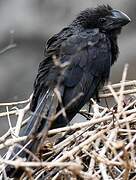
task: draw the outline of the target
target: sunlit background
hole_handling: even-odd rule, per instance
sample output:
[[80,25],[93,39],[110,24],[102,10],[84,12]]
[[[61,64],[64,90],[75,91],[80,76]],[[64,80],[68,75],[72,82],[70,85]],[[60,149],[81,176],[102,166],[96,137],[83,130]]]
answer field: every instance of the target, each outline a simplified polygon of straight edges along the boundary
[[[32,91],[33,86],[33,82],[37,72],[39,62],[44,58],[44,53],[45,41],[51,36],[55,33],[61,30],[61,28],[65,26],[71,22],[76,15],[78,13],[88,7],[94,7],[100,4],[109,4],[113,7],[120,10],[124,11],[133,21],[127,26],[125,26],[119,39],[120,53],[119,57],[118,62],[113,68],[110,79],[112,82],[116,82],[120,80],[123,69],[125,63],[129,63],[128,79],[136,79],[135,75],[136,73],[136,34],[135,30],[136,24],[136,0],[104,0],[106,1],[98,0],[32,0],[0,0],[0,23],[1,21],[0,30],[0,102],[4,102],[16,100],[20,100],[28,98]],[[11,49],[7,51],[5,51],[11,40],[12,42],[17,44],[17,47]]]

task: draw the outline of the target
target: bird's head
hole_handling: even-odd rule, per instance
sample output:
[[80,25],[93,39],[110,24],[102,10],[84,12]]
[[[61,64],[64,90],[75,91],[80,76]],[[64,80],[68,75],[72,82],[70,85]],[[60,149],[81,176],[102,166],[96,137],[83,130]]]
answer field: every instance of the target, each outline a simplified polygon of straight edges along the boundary
[[99,28],[100,31],[111,31],[115,30],[120,29],[125,25],[129,23],[131,21],[129,17],[124,13],[118,10],[112,9],[108,4],[107,6],[103,5],[101,6],[96,7],[98,8],[89,8],[81,12],[77,17],[76,21],[81,24],[84,28]]

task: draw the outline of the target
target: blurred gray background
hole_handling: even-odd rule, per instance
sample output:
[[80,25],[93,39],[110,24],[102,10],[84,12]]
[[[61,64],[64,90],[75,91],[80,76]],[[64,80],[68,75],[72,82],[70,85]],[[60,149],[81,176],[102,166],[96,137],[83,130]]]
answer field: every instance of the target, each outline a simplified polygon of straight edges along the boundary
[[55,33],[61,30],[61,28],[65,26],[71,22],[76,15],[78,13],[88,7],[94,7],[100,4],[109,4],[113,7],[121,10],[128,14],[132,21],[128,26],[125,26],[120,37],[119,36],[120,55],[118,61],[112,70],[111,77],[111,82],[115,82],[120,81],[123,69],[125,63],[129,63],[128,79],[136,79],[135,75],[136,73],[136,34],[135,30],[136,24],[136,0],[102,0],[45,0],[0,0],[0,20],[1,24],[0,29],[0,52],[6,47],[8,46],[11,39],[11,32],[14,33],[14,40],[17,44],[17,47],[9,50],[4,53],[0,53],[0,98],[0,102],[4,102],[16,100],[22,100],[28,98],[32,91],[33,86],[33,82],[37,72],[39,62],[44,58],[44,53],[45,41],[51,36]]

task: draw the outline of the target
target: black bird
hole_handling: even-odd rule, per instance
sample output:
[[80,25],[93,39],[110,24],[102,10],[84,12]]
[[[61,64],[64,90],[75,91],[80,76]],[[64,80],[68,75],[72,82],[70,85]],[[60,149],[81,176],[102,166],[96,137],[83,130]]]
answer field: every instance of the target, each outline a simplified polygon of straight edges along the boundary
[[[130,18],[121,11],[113,9],[108,5],[103,5],[96,8],[89,8],[81,12],[70,25],[64,28],[58,33],[56,34],[47,41],[45,52],[45,59],[40,63],[38,73],[34,85],[34,91],[31,105],[31,109],[34,113],[30,119],[30,121],[21,135],[30,135],[34,134],[38,136],[39,132],[44,132],[46,128],[56,128],[61,127],[66,125],[92,97],[98,96],[98,90],[102,87],[109,77],[111,67],[117,59],[119,52],[117,41],[117,38],[121,31],[122,27],[130,22]],[[38,118],[42,115],[49,118],[51,114],[60,110],[62,106],[66,107],[71,101],[80,94],[83,94],[74,102],[66,108],[66,117],[62,114],[58,116],[56,120],[53,121],[50,127],[47,118]],[[36,152],[40,140],[37,138],[30,143],[27,148],[34,153]],[[15,171],[9,165],[6,169],[9,176],[12,177],[18,176],[23,172],[19,169]],[[55,102],[55,98],[52,94],[56,85],[60,92],[61,101]],[[22,157],[28,157],[26,151],[19,154]],[[68,62],[69,63],[64,69],[60,66]],[[15,148],[15,155],[19,150]],[[54,62],[55,56],[58,61]],[[53,110],[52,107],[56,107]]]

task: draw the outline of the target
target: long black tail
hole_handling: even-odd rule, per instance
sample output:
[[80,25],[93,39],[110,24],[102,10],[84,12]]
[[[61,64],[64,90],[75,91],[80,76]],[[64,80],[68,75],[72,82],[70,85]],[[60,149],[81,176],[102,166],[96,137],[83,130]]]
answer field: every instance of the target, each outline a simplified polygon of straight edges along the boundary
[[[58,100],[53,90],[48,90],[45,95],[43,95],[40,99],[37,107],[35,111],[30,118],[28,124],[27,122],[27,126],[21,131],[20,136],[28,136],[27,140],[19,145],[22,147],[20,148],[17,146],[15,147],[11,156],[10,159],[14,160],[15,159],[18,157],[25,158],[28,160],[33,159],[32,154],[34,154],[36,153],[38,148],[39,148],[43,137],[39,135],[41,135],[45,136],[47,133],[51,125],[51,123],[49,120],[49,119],[56,111],[58,104]],[[19,178],[23,172],[23,169],[21,168],[16,169],[12,166],[8,165],[5,169],[8,177],[14,177]],[[45,117],[43,119],[43,115],[47,117]]]

